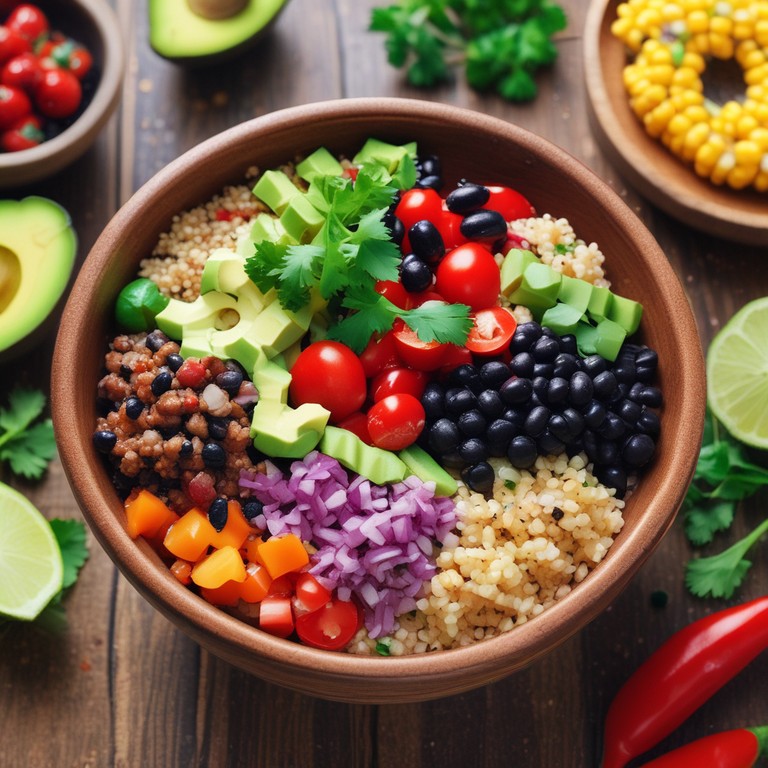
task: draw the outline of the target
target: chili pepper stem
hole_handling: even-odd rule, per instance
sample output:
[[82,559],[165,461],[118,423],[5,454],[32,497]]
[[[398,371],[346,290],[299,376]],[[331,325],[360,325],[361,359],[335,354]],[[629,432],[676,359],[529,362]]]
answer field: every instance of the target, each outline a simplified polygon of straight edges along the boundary
[[764,726],[758,726],[745,729],[753,733],[757,739],[758,743],[758,757],[768,755],[768,725]]

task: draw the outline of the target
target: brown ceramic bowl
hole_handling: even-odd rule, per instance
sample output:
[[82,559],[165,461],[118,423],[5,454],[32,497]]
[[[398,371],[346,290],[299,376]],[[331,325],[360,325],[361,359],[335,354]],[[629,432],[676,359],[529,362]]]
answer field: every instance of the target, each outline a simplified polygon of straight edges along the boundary
[[[653,237],[614,192],[581,163],[548,142],[507,122],[445,105],[398,99],[354,99],[296,107],[252,120],[205,141],[162,170],[129,200],[98,239],[79,275],[63,315],[53,366],[52,397],[59,449],[71,486],[95,535],[131,583],[167,617],[212,653],[266,680],[324,698],[362,703],[418,701],[457,693],[497,680],[541,658],[595,618],[624,588],[668,530],[681,503],[695,465],[704,420],[705,392],[702,354],[695,323],[682,287]],[[657,458],[626,505],[626,524],[605,560],[565,598],[533,620],[503,635],[466,648],[398,658],[362,657],[317,650],[265,634],[215,608],[179,584],[145,543],[128,538],[122,505],[91,442],[96,416],[95,390],[111,331],[112,306],[119,289],[135,275],[140,258],[150,251],[159,233],[168,228],[173,214],[203,201],[229,183],[243,178],[249,165],[267,169],[322,145],[337,153],[353,152],[371,135],[394,142],[417,140],[421,150],[441,156],[448,185],[465,176],[519,187],[540,211],[567,217],[584,240],[600,243],[615,290],[645,305],[642,339],[660,354],[660,384],[666,396]]]
[[80,157],[91,145],[119,103],[124,67],[124,51],[120,26],[110,5],[104,0],[35,0],[48,18],[52,29],[60,31],[85,45],[91,51],[94,61],[94,72],[99,76],[90,100],[76,120],[59,134],[35,147],[17,152],[0,152],[0,188],[6,189],[20,187],[53,175]]

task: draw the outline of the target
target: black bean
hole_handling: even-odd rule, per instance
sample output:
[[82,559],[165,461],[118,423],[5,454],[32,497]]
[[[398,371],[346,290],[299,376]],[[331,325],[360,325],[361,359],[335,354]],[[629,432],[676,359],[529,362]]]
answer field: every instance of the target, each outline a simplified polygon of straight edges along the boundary
[[611,465],[618,464],[620,458],[619,447],[615,441],[605,440],[598,443],[597,448],[597,453],[595,458],[595,462],[602,465]]
[[507,456],[511,464],[517,468],[528,468],[534,464],[538,454],[536,443],[532,438],[526,435],[518,435],[512,439],[507,451]]
[[409,243],[414,254],[428,263],[433,264],[439,261],[445,255],[445,247],[444,242],[440,233],[436,226],[430,221],[425,219],[417,222],[408,230]]
[[473,240],[495,240],[502,237],[506,234],[508,226],[506,221],[501,213],[491,210],[480,210],[475,212],[465,215],[459,226],[461,234],[468,239]]
[[527,352],[533,343],[539,339],[542,335],[542,329],[539,323],[534,321],[530,321],[517,326],[510,344],[510,352],[514,355],[520,352]]
[[171,372],[163,369],[153,380],[151,384],[151,392],[157,397],[159,397],[171,388],[173,380],[173,376]]
[[548,379],[554,377],[554,364],[550,362],[535,362],[533,369],[533,377],[544,377]]
[[636,365],[635,369],[637,381],[647,384],[651,384],[655,378],[656,370],[657,369],[649,367]]
[[660,433],[660,421],[658,415],[645,407],[643,407],[636,423],[637,428],[642,432],[651,436],[652,438],[657,439]]
[[499,416],[503,413],[505,406],[499,392],[493,389],[488,389],[479,393],[478,398],[478,405],[483,414],[491,418]]
[[193,443],[189,440],[184,440],[180,448],[179,453],[179,457],[186,457],[192,455],[194,448]]
[[572,442],[577,436],[573,431],[568,421],[564,418],[562,414],[552,414],[549,419],[547,427],[548,431],[556,438],[566,444]]
[[457,451],[461,457],[466,463],[471,464],[487,460],[488,456],[488,449],[484,441],[476,437],[472,437],[459,444]]
[[661,391],[658,387],[645,385],[640,392],[639,397],[639,402],[644,405],[649,407],[656,408],[661,407],[663,400]]
[[606,417],[606,409],[604,405],[598,401],[593,399],[582,411],[584,418],[585,426],[591,429],[598,429]]
[[132,370],[129,366],[125,364],[120,364],[119,374],[122,379],[129,383],[132,375]]
[[599,374],[608,369],[608,363],[602,356],[595,354],[583,358],[582,363],[582,368],[594,379]]
[[127,417],[133,420],[139,419],[144,410],[144,404],[137,396],[131,396],[125,400],[125,412]]
[[617,497],[622,498],[626,492],[627,486],[627,478],[626,471],[620,466],[615,465],[608,467],[601,467],[597,468],[595,473],[598,478],[603,484],[616,490]]
[[564,378],[556,376],[549,380],[547,391],[547,398],[550,404],[559,404],[564,402],[568,399],[570,391],[570,383]]
[[228,503],[226,499],[222,498],[216,498],[210,504],[207,515],[209,521],[216,531],[222,531],[226,524],[228,517]]
[[583,416],[580,411],[570,407],[563,409],[562,415],[570,426],[575,437],[581,434],[585,427],[585,421]]
[[428,264],[421,258],[414,254],[408,254],[403,258],[400,271],[402,287],[408,292],[415,293],[424,291],[432,285],[433,279],[433,274]]
[[491,492],[493,488],[495,477],[494,469],[484,460],[462,470],[461,475],[462,479],[467,486],[476,492],[486,494]]
[[631,386],[627,394],[627,398],[635,402],[640,402],[641,392],[644,386],[641,382],[634,382]]
[[452,370],[448,378],[449,383],[455,386],[466,386],[477,394],[483,389],[484,385],[476,366],[469,364],[463,364]]
[[223,468],[226,464],[227,457],[224,448],[217,443],[209,442],[204,445],[202,451],[202,458],[205,466],[211,469],[218,469]]
[[510,369],[505,363],[498,361],[492,361],[483,364],[479,369],[480,378],[486,386],[498,389],[500,385],[509,379],[510,375]]
[[169,341],[168,337],[160,330],[154,330],[146,336],[145,344],[152,352],[156,352],[165,344]]
[[631,436],[626,442],[622,451],[622,458],[626,464],[632,467],[641,467],[648,463],[653,455],[655,450],[655,441],[647,434],[640,433]]
[[593,379],[593,395],[598,399],[604,401],[609,399],[616,391],[618,383],[616,377],[612,371],[604,370],[595,375]]
[[590,429],[585,429],[581,436],[581,439],[584,450],[591,462],[594,461],[596,454],[597,456],[598,436]]
[[607,411],[605,420],[601,426],[597,431],[603,438],[610,440],[614,440],[623,436],[626,432],[627,428],[625,422],[613,412]]
[[475,394],[468,389],[463,387],[450,389],[446,392],[445,401],[445,407],[447,412],[454,414],[460,414],[477,406],[477,398]]
[[247,521],[251,521],[263,512],[263,503],[257,499],[250,499],[244,503],[242,508],[243,514]]
[[445,453],[440,458],[440,463],[444,466],[450,468],[460,469],[466,466],[465,462],[458,453],[456,450]]
[[544,363],[552,363],[560,351],[559,344],[557,340],[544,335],[533,343],[530,350],[535,362]]
[[491,422],[488,426],[486,434],[486,441],[491,451],[500,451],[500,455],[504,454],[508,445],[514,436],[518,433],[518,429],[515,424],[505,419],[501,418]]
[[638,350],[635,356],[635,362],[636,366],[650,369],[654,372],[656,371],[658,364],[658,355],[656,351],[649,348],[645,347]]
[[560,342],[561,350],[576,357],[578,356],[578,346],[576,338],[573,334],[566,334],[560,338]]
[[217,386],[228,393],[230,397],[236,397],[244,377],[239,371],[233,370],[227,370],[220,373],[215,377],[214,381]]
[[422,158],[419,158],[418,163],[422,176],[429,176],[433,175],[438,176],[442,175],[442,166],[440,158],[436,155],[428,155]]
[[391,239],[397,244],[401,244],[405,234],[405,228],[401,220],[395,216],[394,212],[388,211],[385,215],[382,220],[384,224],[387,228],[390,234]]
[[516,433],[518,433],[522,431],[525,418],[527,414],[527,409],[523,408],[519,409],[509,408],[501,415],[503,419],[511,423],[515,429]]
[[545,429],[543,433],[536,438],[537,446],[537,450],[544,455],[560,455],[565,449],[565,443],[552,433],[549,429]]
[[468,437],[479,437],[485,433],[487,426],[487,421],[483,414],[478,409],[472,409],[461,414],[455,422],[461,432]]
[[117,435],[112,430],[99,430],[94,432],[92,439],[95,449],[101,453],[109,454],[117,442]]
[[553,374],[566,379],[570,379],[573,374],[580,370],[580,365],[579,358],[574,354],[567,352],[560,352],[553,362]]
[[546,403],[549,401],[547,397],[549,385],[549,378],[542,375],[536,375],[532,380],[533,392],[541,403]]
[[421,398],[421,403],[425,410],[426,417],[430,422],[435,421],[443,416],[445,412],[444,405],[444,399],[445,393],[443,388],[438,382],[430,382],[427,386]]
[[528,414],[525,420],[523,428],[527,435],[532,437],[536,437],[542,433],[546,427],[550,416],[550,410],[545,406],[541,405],[533,408]]
[[534,374],[535,360],[530,352],[518,352],[512,359],[510,363],[510,369],[518,376],[524,378],[532,378]]
[[624,383],[633,384],[637,379],[636,366],[633,360],[627,359],[617,359],[616,363],[613,368],[613,371],[618,381]]
[[569,400],[572,405],[578,408],[583,407],[591,401],[594,391],[594,386],[592,378],[585,371],[577,371],[570,377],[570,389]]
[[415,186],[419,188],[429,188],[439,192],[443,185],[442,177],[438,175],[429,175],[427,176],[423,176],[417,180]]
[[447,418],[440,418],[430,427],[427,438],[430,448],[438,454],[444,454],[455,450],[461,439],[461,434],[456,423]]
[[174,373],[179,370],[184,361],[184,359],[181,355],[177,354],[171,354],[166,357],[166,363],[170,369]]
[[449,210],[455,213],[464,214],[479,209],[487,202],[490,197],[490,189],[481,185],[471,183],[467,183],[458,187],[449,193],[446,198],[446,205]]
[[637,403],[629,399],[622,400],[614,411],[624,420],[630,424],[636,424],[636,423],[641,413],[642,406]]
[[515,377],[509,379],[502,384],[499,390],[499,394],[504,401],[509,404],[522,404],[528,401],[533,391],[532,379]]
[[208,415],[207,420],[209,435],[212,439],[219,440],[223,440],[226,436],[228,431],[229,419],[222,417],[215,417]]

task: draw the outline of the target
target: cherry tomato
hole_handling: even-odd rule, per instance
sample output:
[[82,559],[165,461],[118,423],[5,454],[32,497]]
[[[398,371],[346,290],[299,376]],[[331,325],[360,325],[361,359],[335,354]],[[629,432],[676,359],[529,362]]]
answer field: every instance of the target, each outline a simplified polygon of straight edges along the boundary
[[373,378],[369,387],[370,399],[375,403],[392,394],[406,393],[420,399],[428,382],[428,377],[425,372],[408,368],[399,367],[383,371]]
[[375,288],[376,292],[383,296],[396,306],[402,309],[407,308],[409,300],[409,294],[405,289],[400,282],[394,281],[377,281]]
[[375,403],[368,412],[368,428],[374,445],[383,449],[393,451],[401,450],[414,443],[423,430],[425,422],[425,411],[420,401],[412,395],[403,393],[390,395]]
[[500,290],[500,272],[492,254],[477,243],[469,242],[456,248],[445,256],[438,266],[436,273],[436,289],[448,302],[466,304],[473,310],[483,309],[497,303]]
[[83,79],[91,69],[93,64],[93,59],[91,53],[85,48],[81,46],[76,46],[69,57],[68,68],[79,80]]
[[515,318],[508,310],[498,306],[494,306],[472,313],[473,326],[469,333],[466,343],[466,348],[477,355],[495,355],[508,347],[517,325]]
[[38,109],[44,116],[52,118],[66,118],[75,113],[79,106],[82,98],[82,88],[78,79],[69,70],[57,69],[44,69],[43,76],[35,94],[35,99]]
[[23,53],[30,52],[31,48],[30,42],[16,31],[4,25],[0,26],[0,64],[4,63],[17,56]]
[[291,598],[283,596],[267,596],[259,604],[259,627],[263,630],[278,637],[287,638],[293,633],[294,623]]
[[421,306],[428,301],[434,301],[445,302],[445,299],[438,293],[432,290],[428,290],[409,294],[409,300],[406,309],[410,309]]
[[0,83],[12,87],[19,88],[31,95],[42,80],[43,70],[37,57],[32,52],[26,52],[12,58],[4,64],[0,76]]
[[376,335],[372,336],[367,346],[360,355],[360,360],[366,377],[371,378],[378,373],[388,368],[396,366],[400,363],[397,354],[394,338],[392,331],[389,331],[381,336]]
[[318,403],[330,411],[332,421],[337,422],[361,408],[367,395],[366,378],[361,361],[350,348],[336,341],[319,341],[311,344],[300,353],[290,372],[292,378],[289,390],[290,399],[296,407],[304,403]]
[[435,341],[425,342],[420,339],[416,333],[399,318],[395,322],[393,327],[394,337],[398,355],[403,362],[411,368],[423,371],[433,371],[441,367],[450,345]]
[[47,34],[49,30],[49,24],[46,16],[41,9],[34,5],[30,4],[21,4],[14,9],[9,16],[6,22],[7,26],[20,34],[27,39],[33,42],[38,40]]
[[466,346],[448,345],[449,347],[444,358],[440,371],[443,373],[448,373],[458,367],[465,364],[473,364],[474,360],[471,352]]
[[300,615],[296,621],[296,631],[301,641],[310,646],[326,650],[339,650],[349,643],[356,633],[359,625],[360,610],[354,602],[334,598],[317,610]]
[[297,615],[304,613],[318,610],[328,603],[332,597],[331,591],[317,581],[317,580],[311,573],[301,573],[298,578],[295,586],[294,609]]
[[31,113],[32,107],[29,97],[23,90],[3,85],[0,85],[0,130],[8,130],[18,123],[23,118]]
[[440,233],[447,251],[451,251],[458,246],[469,241],[460,231],[460,227],[463,219],[463,215],[446,210],[441,211],[441,215],[438,220],[434,222]]
[[272,580],[269,585],[268,591],[268,595],[272,597],[286,597],[291,598],[294,593],[298,574],[294,572],[288,572]]
[[443,210],[441,196],[432,188],[414,188],[404,192],[401,197],[395,210],[396,217],[401,220],[406,231],[418,221],[426,219],[436,223],[441,216]]
[[361,411],[356,411],[343,419],[337,423],[338,427],[344,429],[353,433],[365,443],[371,446],[372,442],[368,430],[368,418],[366,414]]
[[483,208],[496,211],[502,214],[506,221],[510,221],[521,218],[528,218],[536,215],[534,207],[531,204],[522,194],[506,186],[487,186],[491,194],[489,199],[483,206]]
[[19,151],[36,147],[44,141],[45,137],[41,129],[42,125],[40,119],[33,115],[27,115],[16,125],[0,134],[0,145],[4,151],[9,152]]

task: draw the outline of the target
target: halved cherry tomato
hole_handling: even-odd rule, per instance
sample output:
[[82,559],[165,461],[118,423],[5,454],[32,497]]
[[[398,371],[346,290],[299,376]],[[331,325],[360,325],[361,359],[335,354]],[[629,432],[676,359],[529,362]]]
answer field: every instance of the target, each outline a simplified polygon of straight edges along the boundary
[[383,296],[396,306],[402,309],[408,308],[409,294],[399,281],[383,281],[379,280],[376,284],[375,288],[376,292]]
[[506,186],[496,186],[486,185],[490,192],[489,200],[482,206],[483,208],[496,211],[502,214],[506,221],[510,221],[521,218],[528,218],[536,215],[534,207],[531,204],[522,194]]
[[301,641],[310,646],[326,650],[339,650],[349,643],[356,633],[359,625],[360,610],[355,602],[334,598],[317,610],[298,616],[296,620],[296,631]]
[[268,591],[268,595],[274,597],[276,596],[291,597],[294,592],[298,574],[294,572],[290,572],[277,577],[271,581]]
[[337,423],[337,427],[350,431],[362,440],[366,444],[371,445],[372,443],[368,429],[368,419],[367,415],[361,411],[356,411]]
[[425,423],[425,411],[420,401],[412,395],[406,394],[394,394],[386,397],[373,405],[368,412],[368,428],[374,445],[385,450],[397,451],[412,445],[421,433]]
[[259,627],[263,630],[278,637],[285,638],[289,637],[294,631],[294,622],[291,597],[282,596],[268,596],[263,599],[259,605]]
[[449,302],[469,305],[471,309],[478,310],[497,304],[500,291],[500,270],[493,257],[487,250],[477,243],[469,242],[454,249],[443,258],[436,271],[436,289]]
[[77,77],[67,70],[59,69],[44,69],[43,77],[35,93],[35,99],[38,109],[44,116],[54,118],[67,118],[76,112],[82,99],[82,88]]
[[392,394],[406,393],[420,399],[428,382],[428,377],[425,372],[408,368],[399,367],[383,371],[374,377],[369,387],[370,399],[375,403]]
[[372,336],[367,346],[360,355],[360,360],[366,377],[369,378],[386,369],[400,364],[397,354],[393,332],[389,331],[381,336],[376,335]]
[[6,26],[17,32],[30,41],[35,42],[47,34],[49,30],[49,23],[47,18],[41,9],[32,4],[21,4],[13,10],[6,21]]
[[475,354],[482,355],[495,355],[507,348],[517,326],[515,318],[507,309],[498,306],[494,306],[472,313],[473,326],[469,333],[466,343],[466,348]]
[[440,370],[443,373],[447,373],[464,364],[473,364],[474,360],[471,352],[466,346],[450,345]]
[[331,591],[317,581],[317,580],[311,573],[301,573],[296,581],[294,603],[294,609],[297,615],[318,610],[328,603],[332,597]]
[[366,378],[361,361],[349,347],[334,341],[319,341],[311,344],[300,353],[290,372],[292,378],[289,388],[289,395],[295,407],[305,403],[318,403],[330,411],[332,421],[338,422],[361,407],[367,396]]
[[435,341],[426,342],[421,340],[416,333],[399,318],[395,322],[393,328],[394,338],[398,356],[408,366],[414,369],[424,371],[433,371],[441,367],[448,350],[449,345]]

